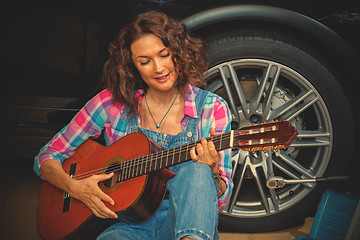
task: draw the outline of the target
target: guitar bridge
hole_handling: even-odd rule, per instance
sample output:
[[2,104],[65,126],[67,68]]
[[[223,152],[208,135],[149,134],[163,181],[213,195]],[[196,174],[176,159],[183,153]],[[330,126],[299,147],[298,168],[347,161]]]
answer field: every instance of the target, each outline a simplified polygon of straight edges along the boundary
[[[70,208],[71,198],[72,198],[70,194],[66,192],[64,192],[63,199],[64,197],[63,212],[68,212]],[[73,163],[75,164],[71,164],[69,173],[70,177],[74,179],[75,177],[75,175],[77,163]]]

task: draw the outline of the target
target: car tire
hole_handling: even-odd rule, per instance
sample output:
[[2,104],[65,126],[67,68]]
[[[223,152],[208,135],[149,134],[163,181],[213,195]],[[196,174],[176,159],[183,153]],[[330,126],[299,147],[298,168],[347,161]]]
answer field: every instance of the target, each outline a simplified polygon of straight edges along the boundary
[[[296,127],[299,133],[298,137],[288,149],[281,149],[279,158],[274,152],[253,154],[238,150],[233,150],[233,175],[234,187],[230,203],[220,213],[220,221],[219,225],[221,230],[241,232],[261,232],[283,229],[302,223],[304,219],[314,213],[325,186],[324,184],[295,184],[272,190],[268,189],[265,184],[268,177],[267,167],[271,167],[274,174],[289,179],[302,179],[337,175],[344,173],[350,155],[353,142],[353,118],[348,101],[340,86],[341,76],[336,76],[336,68],[329,64],[326,57],[313,46],[304,44],[300,40],[282,33],[261,29],[243,29],[236,31],[216,34],[205,39],[209,47],[210,68],[207,73],[207,89],[223,97],[228,103],[233,115],[232,129],[238,129],[251,124],[279,120],[287,120]],[[270,159],[271,166],[267,163],[266,159]],[[246,155],[245,160],[241,155]]]

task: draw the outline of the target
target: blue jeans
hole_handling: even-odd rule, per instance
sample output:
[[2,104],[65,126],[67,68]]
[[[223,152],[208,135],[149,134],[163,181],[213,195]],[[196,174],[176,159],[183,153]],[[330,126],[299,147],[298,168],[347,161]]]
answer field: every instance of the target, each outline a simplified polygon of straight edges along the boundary
[[141,240],[149,239],[154,240],[163,240],[180,239],[186,236],[193,239],[202,240],[215,239],[219,238],[217,227],[218,221],[217,196],[217,185],[209,167],[201,163],[191,162],[187,162],[173,167],[169,170],[176,172],[176,176],[169,181],[169,195],[164,200],[159,209],[151,218],[144,222],[140,223],[132,223],[125,220],[121,220],[108,228],[96,239],[101,240],[113,240],[118,239]]

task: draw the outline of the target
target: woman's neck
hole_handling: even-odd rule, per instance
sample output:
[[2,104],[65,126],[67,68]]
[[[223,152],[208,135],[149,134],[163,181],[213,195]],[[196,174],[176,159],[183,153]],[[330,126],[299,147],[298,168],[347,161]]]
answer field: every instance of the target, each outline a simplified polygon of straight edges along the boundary
[[146,93],[147,102],[148,101],[152,103],[152,104],[160,107],[162,106],[166,106],[174,100],[176,96],[179,92],[178,89],[175,88],[168,91],[157,91],[152,89],[148,89],[148,90]]

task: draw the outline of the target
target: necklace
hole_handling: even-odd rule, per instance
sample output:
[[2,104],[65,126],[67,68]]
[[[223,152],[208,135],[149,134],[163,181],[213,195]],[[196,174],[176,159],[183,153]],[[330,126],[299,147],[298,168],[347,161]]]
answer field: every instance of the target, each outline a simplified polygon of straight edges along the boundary
[[178,92],[169,108],[159,123],[156,122],[152,114],[148,105],[147,99],[145,94],[145,101],[146,105],[151,117],[155,124],[157,129],[160,128],[161,124],[172,108],[179,94],[179,92]]

